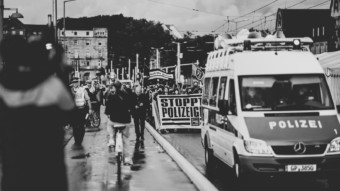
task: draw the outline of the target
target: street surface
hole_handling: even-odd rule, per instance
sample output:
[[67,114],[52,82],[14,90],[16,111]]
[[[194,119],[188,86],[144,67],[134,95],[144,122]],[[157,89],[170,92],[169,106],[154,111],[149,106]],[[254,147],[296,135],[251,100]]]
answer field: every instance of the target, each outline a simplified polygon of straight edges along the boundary
[[[100,131],[87,131],[83,143],[83,149],[77,150],[71,149],[75,139],[71,138],[69,132],[65,135],[65,141],[69,140],[65,147],[65,160],[67,168],[69,191],[160,191],[158,190],[166,191],[179,190],[192,191],[196,191],[197,189],[171,158],[164,151],[152,137],[146,129],[145,132],[145,141],[137,144],[135,140],[134,126],[132,123],[129,127],[130,131],[130,143],[129,150],[133,161],[133,165],[129,166],[122,165],[122,178],[118,181],[117,172],[116,160],[113,152],[108,149],[107,144],[106,122],[107,118],[102,114],[102,123],[100,127]],[[1,159],[0,166],[1,168]],[[1,179],[1,170],[0,177]]]
[[[165,138],[192,164],[216,186],[220,190],[226,190],[230,191],[239,190],[235,188],[235,184],[232,179],[231,169],[226,165],[220,162],[217,166],[213,173],[209,174],[206,172],[206,168],[204,160],[204,149],[201,143],[200,132],[196,130],[190,130],[190,132],[187,130],[177,130],[177,132],[173,132],[161,135]],[[267,190],[269,191],[278,190],[303,191],[301,190],[312,191],[317,191],[328,190],[328,185],[326,180],[322,179],[312,179],[305,177],[294,177],[287,178],[289,177],[273,178],[263,178],[251,181],[250,182],[245,190],[260,190],[262,191]]]
[[142,144],[136,143],[135,139],[134,126],[130,125],[130,143],[129,150],[134,164],[130,166],[122,166],[122,177],[120,182],[117,176],[116,160],[113,153],[107,148],[106,120],[104,115],[102,115],[102,122],[100,131],[87,132],[83,144],[85,149],[81,150],[72,150],[73,140],[72,138],[65,148],[66,154],[66,162],[68,171],[69,183],[69,191],[103,191],[115,191],[119,190],[126,191],[126,190],[137,191],[180,190],[192,191],[197,190],[188,178],[179,168],[176,164],[163,150],[155,141],[146,129],[145,134],[144,149]]

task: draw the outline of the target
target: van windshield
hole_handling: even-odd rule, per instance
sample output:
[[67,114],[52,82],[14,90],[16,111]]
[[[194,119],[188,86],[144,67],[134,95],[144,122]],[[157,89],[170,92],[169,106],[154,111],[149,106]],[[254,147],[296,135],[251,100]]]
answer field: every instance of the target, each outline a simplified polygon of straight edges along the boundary
[[243,76],[239,77],[241,104],[243,111],[259,111],[263,110],[274,111],[301,110],[317,110],[334,109],[334,107],[324,75],[294,75],[250,76]]

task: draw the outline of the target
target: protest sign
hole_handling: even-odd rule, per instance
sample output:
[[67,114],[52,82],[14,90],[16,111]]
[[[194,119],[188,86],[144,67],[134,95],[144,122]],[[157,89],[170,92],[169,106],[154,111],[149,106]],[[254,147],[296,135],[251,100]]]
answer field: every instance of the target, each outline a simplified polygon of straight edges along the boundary
[[200,111],[201,99],[202,99],[200,94],[192,94],[190,95],[159,95],[157,98],[157,108],[159,117],[159,121],[160,129],[173,128],[193,128],[197,129],[200,128],[200,115],[201,117]]

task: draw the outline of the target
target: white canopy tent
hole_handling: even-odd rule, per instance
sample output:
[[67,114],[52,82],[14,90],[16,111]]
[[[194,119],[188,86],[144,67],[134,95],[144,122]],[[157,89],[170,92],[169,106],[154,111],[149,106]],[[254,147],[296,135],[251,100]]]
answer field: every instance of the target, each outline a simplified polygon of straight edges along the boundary
[[327,78],[327,81],[329,85],[334,101],[336,105],[340,105],[340,51],[336,51],[334,52],[328,52],[317,55],[315,56],[318,58],[321,65],[324,70],[325,74]]

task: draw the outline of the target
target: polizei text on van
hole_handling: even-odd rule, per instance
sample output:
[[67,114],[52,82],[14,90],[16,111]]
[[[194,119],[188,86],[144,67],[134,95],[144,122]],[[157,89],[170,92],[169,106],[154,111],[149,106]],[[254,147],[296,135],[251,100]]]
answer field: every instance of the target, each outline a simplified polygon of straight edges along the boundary
[[274,130],[275,128],[279,128],[283,129],[288,128],[317,128],[322,129],[322,124],[320,120],[281,120],[279,121],[269,121],[269,126],[271,130]]

